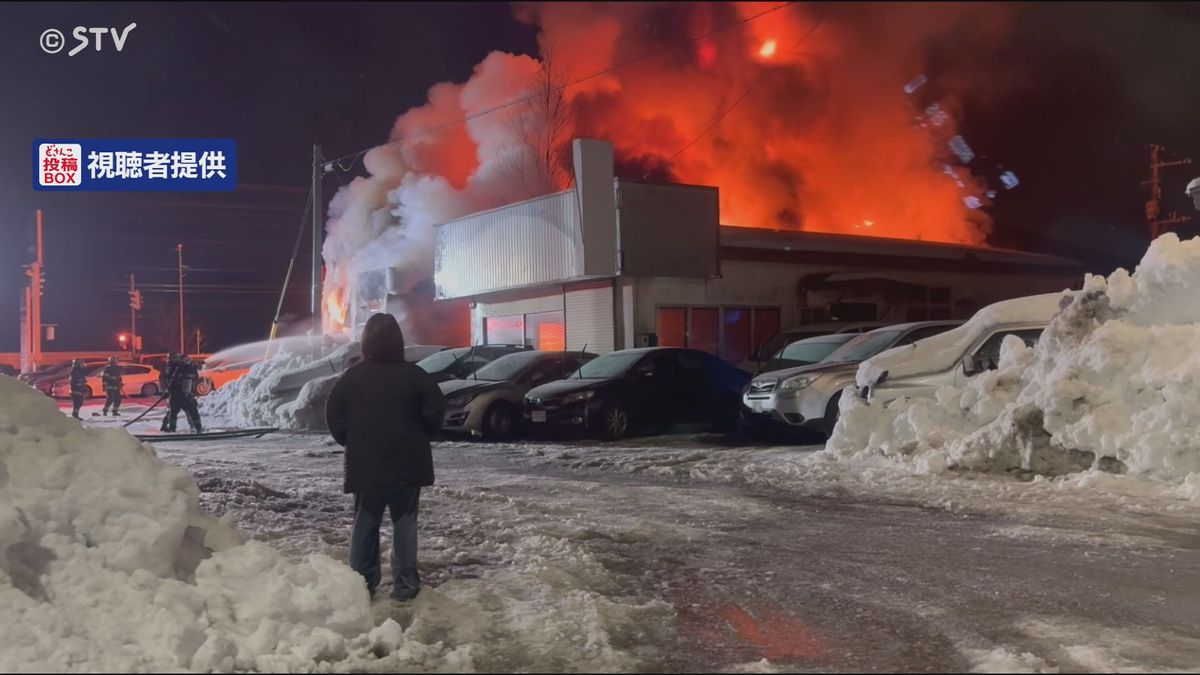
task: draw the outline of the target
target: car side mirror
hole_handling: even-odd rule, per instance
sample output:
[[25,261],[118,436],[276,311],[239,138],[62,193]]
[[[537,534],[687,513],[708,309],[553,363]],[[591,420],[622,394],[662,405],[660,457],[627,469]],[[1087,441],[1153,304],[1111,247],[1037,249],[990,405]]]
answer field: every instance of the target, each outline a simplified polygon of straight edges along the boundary
[[968,355],[968,356],[963,357],[961,364],[964,375],[972,376],[980,372],[977,368],[978,364],[976,360],[972,356]]

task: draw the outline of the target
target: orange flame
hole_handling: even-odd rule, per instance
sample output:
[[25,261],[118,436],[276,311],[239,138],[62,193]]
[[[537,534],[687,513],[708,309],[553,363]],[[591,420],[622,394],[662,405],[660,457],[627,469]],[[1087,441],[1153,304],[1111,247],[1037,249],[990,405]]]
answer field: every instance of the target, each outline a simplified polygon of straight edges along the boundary
[[337,324],[331,328],[338,330],[344,327],[346,322],[348,311],[345,300],[345,290],[339,287],[330,292],[325,295],[325,303],[326,315],[332,324]]
[[776,54],[777,46],[777,41],[773,39],[769,39],[763,43],[758,51],[758,55],[764,59],[770,59]]

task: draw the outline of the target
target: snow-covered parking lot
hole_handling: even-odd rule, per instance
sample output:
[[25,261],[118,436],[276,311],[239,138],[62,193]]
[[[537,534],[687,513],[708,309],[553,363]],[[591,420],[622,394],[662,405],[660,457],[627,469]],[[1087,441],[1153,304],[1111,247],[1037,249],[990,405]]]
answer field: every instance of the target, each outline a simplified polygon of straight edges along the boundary
[[[342,451],[322,434],[278,433],[258,440],[152,443],[162,468],[127,436],[114,429],[142,409],[132,402],[123,419],[94,417],[84,408],[84,430],[40,396],[12,385],[0,416],[6,471],[0,542],[10,553],[0,576],[6,637],[0,660],[6,670],[148,670],[153,668],[346,671],[1008,671],[1195,670],[1200,661],[1200,555],[1194,496],[1143,479],[1089,471],[1052,479],[972,472],[912,473],[883,458],[847,459],[814,447],[745,446],[714,436],[657,437],[611,444],[563,443],[483,444],[449,441],[435,447],[439,483],[424,493],[421,524],[422,594],[408,605],[368,599],[345,560],[351,500],[341,493]],[[197,567],[194,552],[184,525],[206,528],[212,555]],[[228,526],[204,520],[202,512],[227,519],[264,544],[239,544]],[[157,428],[157,410],[131,428],[142,433]]]
[[[437,450],[438,484],[423,499],[421,558],[428,589],[408,608],[376,603],[376,620],[392,613],[405,630],[414,660],[400,663],[422,669],[691,671],[753,669],[872,671],[1195,669],[1200,663],[1200,546],[1193,502],[1153,497],[1111,475],[1064,481],[1019,482],[1007,477],[905,477],[883,468],[846,470],[813,456],[813,448],[736,447],[710,437],[680,437],[595,445],[441,443]],[[240,526],[290,555],[319,552],[344,560],[350,523],[349,499],[340,493],[340,451],[320,435],[279,435],[238,444],[164,443],[155,446],[162,457],[190,468],[202,488],[201,504],[215,514],[232,513]]]

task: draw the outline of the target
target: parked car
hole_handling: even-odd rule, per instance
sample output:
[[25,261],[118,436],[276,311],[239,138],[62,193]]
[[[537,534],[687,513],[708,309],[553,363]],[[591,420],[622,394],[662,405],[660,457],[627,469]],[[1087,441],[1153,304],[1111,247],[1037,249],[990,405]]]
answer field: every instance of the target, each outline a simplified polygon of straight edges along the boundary
[[846,332],[838,334],[827,335],[802,339],[789,344],[772,355],[761,367],[757,369],[760,373],[805,366],[823,361],[844,344],[857,337],[859,333]]
[[[270,392],[273,396],[286,396],[298,393],[306,383],[314,379],[340,373],[362,360],[361,342],[355,341],[340,346],[324,357],[315,360],[305,366],[294,369],[282,374]],[[406,362],[418,362],[436,353],[449,349],[443,346],[407,345],[404,352]]]
[[675,424],[687,422],[710,422],[723,429],[736,429],[738,414],[738,393],[749,379],[749,374],[708,353],[690,349],[657,347],[617,351],[596,358],[583,365],[568,378],[533,388],[525,397],[524,421],[534,428],[562,428],[587,432],[609,439],[618,439],[636,431],[664,430]]
[[[48,396],[53,396],[54,385],[59,381],[69,377],[72,364],[71,359],[41,369],[33,373],[26,374],[21,377],[27,384]],[[83,364],[86,369],[107,364],[107,359],[84,359]]]
[[199,370],[199,379],[197,385],[197,394],[206,395],[245,375],[257,361],[224,364]]
[[[122,393],[126,396],[140,396],[151,397],[159,394],[159,380],[160,372],[152,366],[125,362],[117,363],[122,369]],[[104,369],[109,364],[105,363],[88,368],[85,390],[87,398],[104,395],[104,391],[101,376]],[[55,382],[53,386],[53,397],[70,397],[69,369],[67,376]]]
[[771,356],[790,344],[799,340],[817,337],[847,333],[856,334],[887,326],[887,322],[878,321],[858,322],[841,321],[809,324],[797,326],[781,331],[758,348],[752,356],[757,362],[765,362]]
[[856,380],[860,395],[867,400],[888,402],[902,396],[931,396],[941,387],[947,385],[962,386],[970,377],[997,367],[1002,341],[1012,334],[1031,346],[1035,344],[1053,316],[1058,311],[1061,294],[1054,293],[1007,300],[983,308],[961,327],[913,345],[887,351],[864,362],[858,372]]
[[468,379],[459,379],[442,382],[440,386],[448,401],[444,421],[444,430],[448,432],[463,432],[489,439],[505,438],[514,432],[521,423],[524,396],[532,387],[565,378],[597,355],[583,352],[538,351],[526,351],[503,356],[475,370]]
[[841,394],[844,388],[855,385],[855,377],[861,362],[894,347],[910,344],[943,333],[961,325],[962,321],[928,321],[895,325],[857,335],[817,364],[768,372],[755,377],[748,385],[742,396],[744,421],[754,431],[778,429],[813,431],[829,435],[837,421]]
[[16,378],[20,373],[17,367],[6,364],[0,364],[0,374],[7,375],[7,376]]
[[434,376],[438,383],[455,379],[464,379],[479,368],[503,356],[524,351],[531,351],[532,347],[513,345],[478,345],[480,346],[456,348],[440,351],[417,362],[417,366]]

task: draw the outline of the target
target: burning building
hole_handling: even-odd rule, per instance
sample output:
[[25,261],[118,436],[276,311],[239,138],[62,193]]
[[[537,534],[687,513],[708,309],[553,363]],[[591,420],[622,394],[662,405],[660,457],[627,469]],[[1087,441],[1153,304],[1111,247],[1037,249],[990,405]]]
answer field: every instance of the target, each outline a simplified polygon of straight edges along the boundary
[[[398,117],[389,143],[365,154],[367,173],[339,191],[330,207],[325,248],[324,324],[327,332],[353,334],[373,310],[396,313],[412,342],[451,344],[487,339],[483,319],[492,318],[492,338],[503,332],[484,295],[539,283],[594,284],[606,279],[674,279],[716,292],[746,256],[768,256],[760,230],[778,230],[770,256],[822,250],[846,260],[869,248],[849,269],[891,260],[887,251],[934,251],[963,260],[1007,255],[983,250],[990,225],[985,209],[996,190],[974,168],[979,161],[958,131],[959,99],[977,85],[956,66],[947,44],[983,53],[1002,36],[1010,10],[1000,6],[872,5],[867,11],[792,3],[550,3],[516,7],[517,18],[539,27],[539,58],[493,51],[464,83],[438,83],[429,90],[428,102]],[[592,174],[617,178],[613,213],[599,216],[586,207],[589,186],[581,184],[572,138],[604,139],[612,160]],[[815,295],[796,302],[771,296],[750,305],[738,293],[733,306],[769,305],[752,324],[764,326],[818,315]],[[555,269],[521,273],[530,261],[507,237],[558,258]],[[847,279],[809,277],[805,292],[848,298]],[[601,344],[629,345],[637,333],[660,334],[650,319],[635,324],[619,321],[623,331]],[[474,285],[461,283],[451,250],[475,256]],[[907,247],[866,243],[847,234],[929,243]],[[450,235],[474,230],[489,246],[472,248]],[[686,322],[708,324],[712,313],[685,311]],[[797,280],[783,274],[770,284],[794,290]],[[547,344],[556,344],[557,329],[546,319]],[[482,226],[485,213],[510,224]],[[784,305],[814,310],[794,318]],[[661,267],[637,268],[640,254]],[[521,339],[533,321],[523,309]],[[620,296],[613,299],[624,313],[634,308]],[[1015,265],[1047,259],[1004,258]],[[596,226],[603,216],[624,219]],[[683,252],[666,246],[687,241]],[[615,258],[603,266],[593,256]],[[575,342],[566,326],[564,343]]]
[[1006,298],[1058,290],[1077,284],[1082,275],[1079,263],[1067,259],[976,246],[722,226],[719,191],[716,187],[632,182],[614,178],[613,145],[599,141],[574,142],[574,188],[441,223],[436,228],[435,279],[438,300],[470,302],[471,342],[479,344],[529,344],[539,349],[606,351],[647,345],[686,346],[715,353],[733,362],[742,362],[783,328],[830,320],[889,321],[966,318],[978,308]]

